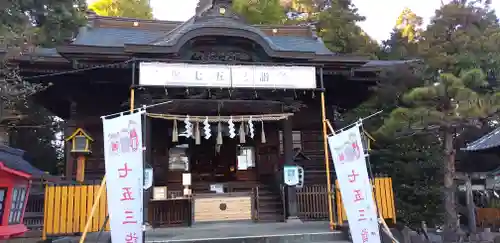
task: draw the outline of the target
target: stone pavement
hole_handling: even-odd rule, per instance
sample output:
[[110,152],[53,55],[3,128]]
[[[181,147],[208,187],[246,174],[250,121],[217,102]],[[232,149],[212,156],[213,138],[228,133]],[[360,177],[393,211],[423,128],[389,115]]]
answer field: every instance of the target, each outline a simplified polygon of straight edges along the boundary
[[[153,229],[146,231],[146,242],[152,243],[169,242],[175,242],[179,243],[186,242],[225,242],[229,243],[236,242],[241,243],[245,242],[274,243],[302,243],[313,242],[317,243],[324,242],[344,242],[345,236],[341,231],[329,231],[328,222],[285,223],[255,223],[244,222],[240,223],[225,223],[197,224],[189,228],[173,228]],[[66,237],[53,242],[61,243],[78,242],[79,237]],[[93,233],[88,235],[86,242],[97,242],[97,233]],[[109,239],[109,233],[102,233],[98,242],[107,242]]]

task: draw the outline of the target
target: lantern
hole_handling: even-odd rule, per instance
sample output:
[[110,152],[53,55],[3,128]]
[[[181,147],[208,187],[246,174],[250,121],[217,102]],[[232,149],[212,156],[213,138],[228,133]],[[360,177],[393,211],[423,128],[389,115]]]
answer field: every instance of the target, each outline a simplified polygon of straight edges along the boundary
[[66,138],[66,142],[71,142],[71,151],[69,152],[75,153],[91,154],[91,142],[95,141],[83,130],[84,129],[78,128],[70,137]]
[[65,139],[65,141],[71,143],[69,147],[71,148],[70,152],[76,156],[77,160],[77,167],[76,180],[83,183],[84,177],[86,156],[91,153],[91,144],[94,140],[82,129],[78,128],[72,135]]

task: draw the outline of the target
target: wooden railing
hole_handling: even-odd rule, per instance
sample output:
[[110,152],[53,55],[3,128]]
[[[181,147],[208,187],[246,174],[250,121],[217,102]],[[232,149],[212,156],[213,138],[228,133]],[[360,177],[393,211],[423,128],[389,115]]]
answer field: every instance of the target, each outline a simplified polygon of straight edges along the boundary
[[24,215],[24,224],[31,230],[41,230],[43,226],[44,216],[44,192],[35,192],[29,194]]
[[191,226],[192,212],[191,199],[183,199],[179,200],[173,199],[172,200],[152,201],[149,203],[148,212],[148,216],[149,220],[154,228],[161,227],[186,226]]
[[150,201],[148,205],[148,222],[150,222],[154,228],[161,227],[189,226],[191,225],[192,217],[192,202],[190,198],[182,198],[183,192],[181,191],[169,191],[167,200]]
[[310,186],[304,186],[303,188],[297,189],[297,206],[299,219],[300,218],[305,221],[322,220],[328,220],[329,216],[328,206],[328,202],[327,185],[312,185]]
[[[303,221],[322,220],[328,220],[329,216],[328,207],[328,200],[327,185],[309,185],[297,190],[297,203],[299,216]],[[383,218],[395,224],[396,220],[394,201],[394,196],[392,188],[392,178],[383,177],[374,179],[374,197],[376,201],[378,210],[380,210]],[[335,186],[332,191],[334,194],[332,199],[336,203],[332,203],[335,217],[333,221],[337,224],[341,224],[347,220],[342,202],[340,191],[338,186]]]
[[[86,223],[89,216],[100,186],[99,184],[96,185],[47,185],[45,189],[44,221],[43,234],[44,239],[48,236],[67,235],[83,232]],[[97,232],[103,227],[107,213],[107,205],[106,192],[101,197],[96,212],[91,220],[89,232]],[[109,221],[105,226],[105,230],[109,230]]]

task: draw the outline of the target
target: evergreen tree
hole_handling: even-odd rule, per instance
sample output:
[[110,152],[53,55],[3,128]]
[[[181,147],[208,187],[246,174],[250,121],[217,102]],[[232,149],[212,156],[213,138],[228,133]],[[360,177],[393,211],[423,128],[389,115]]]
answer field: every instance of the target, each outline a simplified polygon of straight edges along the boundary
[[238,13],[242,15],[248,23],[253,24],[282,24],[286,18],[284,9],[281,4],[279,0],[233,0],[233,9]]
[[401,106],[393,110],[379,131],[387,136],[394,136],[394,134],[410,132],[410,135],[423,130],[433,132],[437,141],[442,141],[443,149],[443,166],[445,222],[445,240],[453,242],[457,236],[458,226],[458,220],[456,208],[456,189],[454,181],[455,175],[455,138],[460,130],[470,125],[475,126],[482,119],[497,111],[500,106],[500,94],[485,89],[489,84],[486,80],[483,72],[479,69],[471,69],[461,73],[458,77],[450,73],[442,73],[436,82],[428,82],[423,86],[415,88],[403,96]]
[[380,57],[381,59],[392,60],[403,60],[414,59],[419,56],[418,50],[418,46],[421,35],[422,29],[422,18],[414,13],[410,9],[405,9],[400,15],[397,20],[394,28],[391,34],[389,39],[382,42],[382,47],[383,51]]
[[58,120],[48,111],[43,107],[35,103],[31,99],[24,102],[20,102],[17,107],[22,114],[29,114],[10,126],[10,146],[17,148],[22,149],[28,152],[29,158],[32,165],[44,171],[54,174],[58,174],[63,172],[63,163],[64,155],[62,146],[59,144],[55,135],[62,131],[62,121]]
[[31,0],[25,1],[15,0],[6,2],[3,9],[4,13],[10,13],[0,15],[0,45],[10,48],[14,46],[18,47],[25,44],[32,45],[42,45],[46,47],[52,47],[62,42],[71,40],[75,35],[78,26],[82,25],[85,20],[85,11],[86,7],[85,0]]
[[[38,46],[51,47],[73,40],[79,26],[85,23],[85,15],[86,5],[84,0],[30,0],[28,1],[8,1],[2,4],[4,14],[0,15],[0,53],[2,58],[0,62],[0,143],[19,147],[26,150],[31,157],[36,158],[38,166],[49,171],[54,172],[60,157],[57,149],[53,145],[55,130],[57,126],[53,126],[52,116],[38,107],[32,105],[30,99],[32,95],[46,88],[47,84],[34,84],[25,82],[19,74],[16,66],[9,62],[11,58],[21,53],[34,51]],[[32,140],[25,140],[26,133],[31,136]],[[37,129],[25,130],[26,126],[31,127],[37,127]]]
[[400,32],[402,37],[403,37],[407,38],[409,42],[417,41],[420,35],[421,29],[421,27],[423,23],[423,19],[408,8],[405,8],[400,15],[397,20],[396,27]]
[[487,72],[493,69],[497,74],[500,63],[500,46],[497,44],[500,40],[499,24],[494,12],[490,7],[488,1],[475,1],[455,0],[450,3],[442,6],[436,13],[430,24],[422,34],[422,39],[419,44],[420,53],[429,67],[429,71],[434,75],[438,72],[449,72],[455,75],[459,75],[462,70],[473,68],[480,68]]
[[310,25],[316,27],[318,36],[321,37],[327,47],[334,52],[358,55],[365,55],[376,59],[379,54],[380,50],[378,43],[369,37],[357,24],[357,23],[366,19],[363,16],[359,15],[358,11],[354,4],[349,0],[334,0],[330,1],[320,0],[291,0],[285,7],[288,18],[287,22],[290,24],[305,25]]
[[[442,145],[442,168],[444,188],[443,194],[445,213],[445,241],[454,241],[458,227],[455,194],[456,186],[454,182],[455,170],[456,138],[458,134],[463,134],[463,130],[471,126],[481,125],[487,118],[498,110],[498,95],[495,91],[497,83],[486,77],[485,73],[492,74],[498,74],[498,63],[500,51],[498,46],[499,28],[496,16],[489,6],[488,1],[476,1],[454,0],[439,9],[426,30],[420,32],[412,42],[408,37],[413,35],[403,33],[405,28],[397,29],[390,40],[384,43],[387,57],[392,58],[400,55],[400,59],[405,59],[408,54],[414,57],[421,57],[426,65],[420,86],[412,89],[399,99],[398,108],[394,109],[379,130],[381,136],[388,136],[395,137],[394,133],[410,134],[418,142],[431,142],[418,139],[421,133],[427,134],[428,138],[433,138],[437,145]],[[432,162],[437,157],[431,156]]]
[[153,19],[152,9],[150,5],[149,0],[98,0],[90,5],[89,8],[97,14],[103,16],[124,17],[142,19]]
[[374,87],[373,92],[368,100],[356,108],[345,113],[343,117],[348,123],[354,122],[360,118],[368,116],[378,111],[383,111],[380,115],[372,118],[365,122],[364,127],[376,140],[373,144],[370,158],[374,173],[388,176],[392,178],[397,212],[398,221],[412,228],[419,228],[423,219],[430,225],[439,224],[442,212],[440,192],[442,182],[441,175],[442,153],[434,137],[430,135],[417,135],[397,138],[393,136],[384,136],[375,132],[384,124],[383,117],[389,115],[394,108],[400,106],[399,100],[408,90],[422,85],[422,78],[423,66],[418,64],[399,66],[384,72],[380,83]]

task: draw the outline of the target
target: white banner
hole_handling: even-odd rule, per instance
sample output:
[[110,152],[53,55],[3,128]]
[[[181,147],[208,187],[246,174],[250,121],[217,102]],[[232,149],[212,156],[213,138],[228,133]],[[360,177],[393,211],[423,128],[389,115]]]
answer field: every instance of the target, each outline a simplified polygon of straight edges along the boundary
[[360,128],[357,124],[356,126],[340,133],[329,137],[328,141],[333,160],[342,198],[348,221],[353,243],[380,243],[379,226],[375,202],[373,198],[372,189],[368,174],[361,135]]
[[245,65],[225,65],[203,64],[168,63],[152,62],[141,62],[139,68],[139,84],[146,86],[188,87],[206,87],[235,88],[302,89],[316,89],[316,69],[312,66],[267,66]]
[[104,149],[107,186],[107,198],[112,242],[117,243],[124,242],[122,243],[142,242],[143,206],[143,152],[142,129],[142,112],[109,119],[103,119]]

